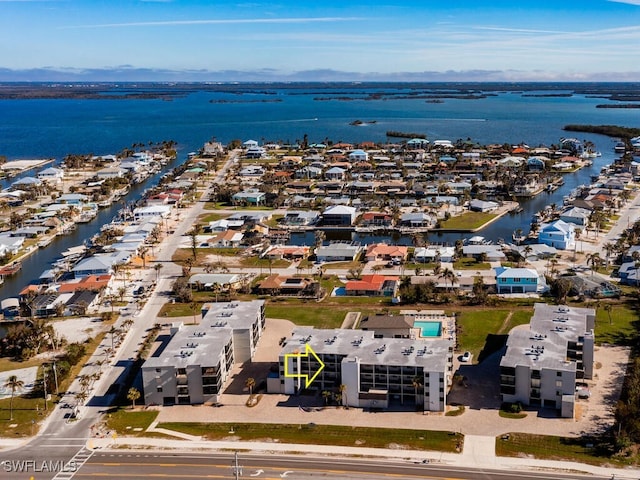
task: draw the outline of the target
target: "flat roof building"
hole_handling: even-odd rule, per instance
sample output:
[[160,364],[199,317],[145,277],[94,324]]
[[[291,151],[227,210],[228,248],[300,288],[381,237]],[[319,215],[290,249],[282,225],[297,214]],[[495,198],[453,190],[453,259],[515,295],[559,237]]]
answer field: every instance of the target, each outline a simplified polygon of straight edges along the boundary
[[228,302],[213,304],[206,304],[203,308],[203,319],[199,325],[174,325],[171,329],[171,337],[158,352],[146,360],[142,368],[142,373],[145,405],[156,405],[217,403],[228,378],[234,363],[243,363],[251,360],[265,325],[264,306],[263,299],[249,302]]
[[308,387],[322,391],[336,389],[342,390],[342,403],[349,406],[365,408],[387,408],[391,405],[417,406],[426,411],[445,411],[446,396],[451,383],[453,348],[453,341],[440,339],[427,341],[395,338],[375,338],[373,331],[330,329],[316,329],[312,327],[302,327],[294,330],[291,338],[286,341],[280,355],[279,379],[269,379],[268,390],[275,393],[296,394],[307,387],[305,377],[312,378],[320,366],[313,355],[304,355],[308,344],[325,366]]
[[594,339],[595,309],[551,305],[536,303],[534,313],[528,329],[516,329],[509,335],[506,351],[500,362],[500,388],[503,401],[534,406],[550,407],[562,410],[563,414],[573,416],[573,408],[567,408],[566,402],[575,395],[576,380],[593,378],[594,356]]

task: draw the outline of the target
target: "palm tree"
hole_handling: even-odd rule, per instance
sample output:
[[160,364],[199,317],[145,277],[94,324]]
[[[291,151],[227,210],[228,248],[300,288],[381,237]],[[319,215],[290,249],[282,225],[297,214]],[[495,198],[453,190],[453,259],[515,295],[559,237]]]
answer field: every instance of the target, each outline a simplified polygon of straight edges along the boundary
[[324,398],[325,405],[327,405],[330,397],[332,396],[332,392],[326,390],[322,392],[323,400]]
[[88,390],[89,385],[91,382],[91,376],[87,374],[84,374],[79,377],[79,381],[81,389],[81,391],[84,391]]
[[456,277],[454,272],[450,269],[447,266],[442,272],[439,276],[438,278],[440,278],[444,279],[445,283],[445,288],[447,285],[447,281],[451,281],[451,288],[456,280]]
[[141,395],[139,390],[134,387],[132,387],[128,390],[127,395],[127,399],[131,401],[132,403],[132,409],[135,409],[135,401],[139,399]]
[[4,388],[8,388],[11,392],[10,403],[10,421],[14,420],[13,419],[13,400],[16,390],[21,390],[24,386],[24,381],[20,380],[16,375],[10,375],[6,380],[4,384]]
[[610,304],[605,304],[604,306],[604,310],[607,312],[609,320],[609,324],[612,325],[612,315],[611,317],[612,305]]
[[412,379],[412,386],[414,387],[415,397],[415,402],[417,406],[418,404],[418,390],[422,385],[422,381],[423,379],[419,376],[415,375]]
[[74,397],[77,403],[77,406],[79,406],[85,402],[89,396],[87,392],[83,390],[81,390],[74,395]]
[[252,395],[253,389],[255,385],[255,379],[251,377],[250,377],[246,379],[245,384],[245,388],[246,386],[249,390],[250,396]]
[[156,282],[159,278],[159,274],[160,270],[164,267],[164,265],[160,263],[155,263],[153,269],[155,270],[156,274]]
[[594,271],[596,271],[601,261],[599,252],[594,252],[592,253],[587,255],[586,262],[587,260],[587,265],[591,264],[592,272],[592,276]]

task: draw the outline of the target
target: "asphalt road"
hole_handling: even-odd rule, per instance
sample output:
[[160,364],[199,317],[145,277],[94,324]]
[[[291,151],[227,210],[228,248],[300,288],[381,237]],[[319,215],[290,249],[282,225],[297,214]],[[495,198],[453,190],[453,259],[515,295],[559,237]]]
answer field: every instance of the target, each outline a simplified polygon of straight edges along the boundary
[[[351,459],[317,458],[296,456],[252,455],[240,453],[237,461],[243,472],[237,477],[243,479],[274,480],[284,478],[299,480],[315,478],[365,480],[392,478],[400,480],[430,479],[453,480],[494,480],[538,480],[599,478],[574,475],[562,475],[548,472],[540,473],[472,469],[438,464],[418,464],[410,462],[380,461],[373,459]],[[74,479],[97,478],[121,478],[134,480],[138,478],[165,478],[174,480],[191,479],[235,479],[233,468],[234,458],[232,453],[222,454],[181,454],[114,452],[96,452],[86,464],[75,474]]]

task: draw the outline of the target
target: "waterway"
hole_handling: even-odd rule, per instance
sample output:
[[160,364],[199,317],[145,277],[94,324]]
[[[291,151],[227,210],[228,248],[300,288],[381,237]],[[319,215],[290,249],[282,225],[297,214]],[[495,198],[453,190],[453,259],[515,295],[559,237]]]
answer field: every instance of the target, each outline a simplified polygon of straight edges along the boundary
[[142,195],[144,190],[157,184],[162,174],[176,165],[175,160],[164,167],[162,171],[150,177],[146,180],[133,186],[127,196],[107,207],[100,210],[95,218],[90,222],[76,224],[76,229],[68,234],[55,237],[51,244],[44,248],[39,248],[22,260],[22,269],[15,275],[6,277],[4,283],[0,288],[1,298],[15,297],[28,284],[36,281],[45,270],[51,267],[52,263],[61,257],[61,253],[70,247],[82,245],[84,241],[90,239],[94,234],[98,233],[103,225],[110,222],[122,206],[124,201],[130,202],[138,200]]
[[[518,200],[524,211],[516,214],[506,214],[482,230],[472,234],[462,233],[447,233],[437,232],[425,234],[423,239],[431,243],[454,245],[457,240],[467,238],[473,235],[479,235],[490,241],[497,242],[502,240],[508,243],[512,241],[512,234],[520,228],[524,234],[528,233],[533,216],[546,207],[554,204],[560,208],[563,204],[563,197],[579,186],[591,184],[591,176],[599,173],[603,166],[612,164],[617,157],[612,150],[601,152],[602,156],[593,159],[593,165],[581,169],[575,172],[562,174],[565,184],[553,192],[543,192],[532,198]],[[408,235],[376,235],[336,230],[326,230],[325,244],[331,241],[350,241],[362,244],[385,242],[390,244],[405,245],[409,246],[413,245],[413,238]],[[298,245],[314,245],[316,236],[311,232],[296,232],[291,235],[291,243]]]

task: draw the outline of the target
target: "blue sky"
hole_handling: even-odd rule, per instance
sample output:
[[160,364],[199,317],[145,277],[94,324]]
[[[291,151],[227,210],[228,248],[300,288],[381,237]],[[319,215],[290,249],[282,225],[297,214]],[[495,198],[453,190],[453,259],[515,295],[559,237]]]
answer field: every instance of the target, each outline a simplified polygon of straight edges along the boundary
[[323,75],[357,79],[454,79],[461,78],[495,80],[640,80],[640,0],[524,1],[408,1],[393,3],[385,0],[304,2],[284,0],[266,3],[248,0],[236,3],[214,0],[0,0],[0,68],[7,74],[37,69],[56,70],[74,74],[90,72],[94,76],[115,70],[136,79],[159,80],[163,77],[216,80],[218,76],[255,72],[267,79],[296,78],[294,73],[321,70]]

